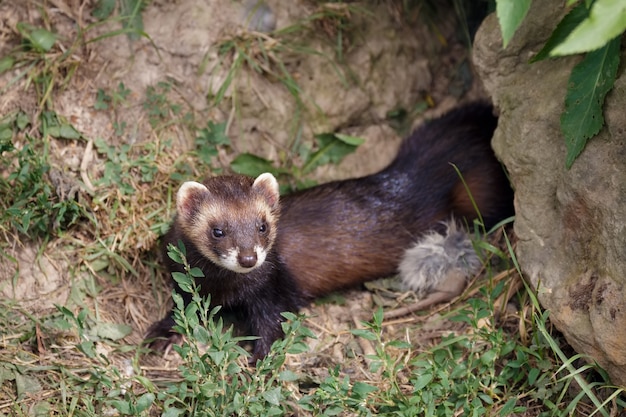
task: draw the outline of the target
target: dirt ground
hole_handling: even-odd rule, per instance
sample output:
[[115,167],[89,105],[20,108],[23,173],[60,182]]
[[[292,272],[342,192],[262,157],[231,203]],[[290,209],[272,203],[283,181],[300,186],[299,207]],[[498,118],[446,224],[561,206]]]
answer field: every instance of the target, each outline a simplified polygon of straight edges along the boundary
[[[84,0],[50,0],[41,7],[34,3],[13,0],[0,2],[0,56],[11,54],[20,45],[19,21],[57,33],[57,45],[43,55],[56,82],[49,95],[39,94],[32,71],[44,65],[38,60],[31,69],[22,65],[0,75],[0,116],[21,110],[35,121],[45,107],[66,120],[81,134],[81,140],[50,139],[50,164],[61,173],[61,190],[79,184],[78,198],[88,209],[91,220],[84,220],[45,242],[5,230],[0,275],[1,290],[5,298],[19,300],[19,308],[41,318],[56,311],[54,305],[63,305],[76,311],[85,306],[102,322],[127,324],[132,330],[123,343],[139,344],[147,327],[169,310],[169,282],[158,264],[157,242],[173,213],[171,197],[183,174],[174,166],[186,166],[186,177],[199,178],[207,173],[196,170],[198,165],[190,154],[197,132],[209,121],[226,122],[232,146],[221,149],[213,160],[216,170],[227,171],[231,161],[243,151],[284,163],[294,137],[294,116],[299,110],[293,96],[272,70],[254,71],[244,65],[220,103],[213,101],[231,70],[236,54],[220,56],[216,47],[234,39],[242,42],[250,36],[250,22],[244,19],[250,3],[221,0],[151,1],[142,13],[145,36],[132,40],[127,35],[109,36],[121,26],[112,18],[101,25],[93,15],[95,2]],[[316,132],[342,132],[365,137],[367,143],[338,166],[318,168],[310,177],[320,180],[365,174],[381,168],[393,155],[402,133],[388,116],[397,109],[407,109],[409,126],[453,107],[456,103],[481,97],[480,85],[472,78],[468,50],[451,16],[434,21],[406,20],[392,2],[374,2],[376,18],[344,9],[338,11],[351,24],[339,59],[335,51],[338,26],[331,18],[318,20],[303,35],[309,47],[322,54],[298,54],[292,51],[275,56],[299,84],[305,108],[299,129],[303,141],[310,143]],[[373,347],[357,343],[348,330],[369,319],[377,306],[383,305],[387,312],[411,303],[415,296],[401,292],[391,280],[343,293],[332,302],[316,303],[305,310],[308,325],[319,337],[311,343],[310,352],[291,358],[293,366],[317,367],[322,374],[332,364],[354,363],[354,370],[365,368],[350,352],[366,352]],[[394,337],[408,340],[419,349],[460,326],[442,319],[437,310],[425,315],[410,315],[387,321],[385,330]],[[151,157],[150,165],[156,168],[149,179],[134,180],[146,165],[116,162],[130,176],[131,194],[105,179],[111,152],[120,152],[130,146],[129,155]],[[321,6],[313,1],[269,2],[263,24],[282,29],[313,13]],[[146,372],[176,372],[175,354],[165,357],[152,356],[145,359]],[[99,108],[101,90],[113,97],[107,109]],[[270,34],[255,32],[268,46],[274,40]],[[419,334],[408,331],[416,322],[423,325]],[[263,56],[263,52],[247,45],[246,52]],[[151,111],[166,110],[155,116]]]

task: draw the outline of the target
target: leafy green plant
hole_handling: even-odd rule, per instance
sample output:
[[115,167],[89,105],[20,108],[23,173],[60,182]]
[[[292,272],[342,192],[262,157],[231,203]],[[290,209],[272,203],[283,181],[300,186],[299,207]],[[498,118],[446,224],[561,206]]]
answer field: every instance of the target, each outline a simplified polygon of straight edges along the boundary
[[24,40],[26,46],[35,52],[44,53],[50,51],[56,41],[57,36],[45,29],[33,26],[26,23],[21,22],[17,24],[17,29]]
[[[313,336],[309,330],[303,327],[299,318],[293,314],[285,314],[288,321],[283,324],[285,338],[274,343],[270,353],[253,368],[241,365],[250,355],[239,345],[251,337],[233,337],[233,326],[225,330],[223,319],[217,315],[221,307],[210,308],[210,299],[204,299],[198,294],[194,278],[202,278],[203,274],[199,268],[192,268],[187,262],[182,242],[178,247],[169,246],[168,255],[175,261],[183,265],[186,273],[173,272],[172,276],[183,290],[192,293],[192,301],[186,307],[180,294],[173,293],[174,308],[175,330],[188,337],[186,342],[174,348],[183,360],[181,368],[182,382],[170,386],[158,396],[163,401],[165,417],[183,414],[205,416],[240,415],[285,415],[291,408],[288,402],[293,402],[292,393],[286,388],[286,384],[297,379],[297,375],[290,371],[281,369],[285,362],[287,353],[300,353],[307,349],[302,339]],[[207,346],[203,353],[200,346]]]
[[[626,29],[626,3],[618,0],[568,0],[567,7],[578,3],[558,24],[543,48],[530,62],[534,62],[547,58],[582,53],[587,53],[583,60],[572,69],[565,99],[565,109],[561,117],[561,129],[564,136],[567,150],[566,167],[569,169],[585,147],[588,141],[599,133],[604,124],[602,111],[606,94],[612,89],[616,77],[620,59],[621,36]],[[531,5],[531,0],[496,0],[498,17],[502,31],[504,47],[509,43],[518,27],[523,21]]]
[[[434,416],[471,415],[508,415],[512,412],[521,412],[525,409],[516,405],[516,396],[510,394],[521,386],[519,369],[510,367],[508,361],[514,351],[521,348],[516,340],[512,339],[501,329],[488,325],[488,319],[493,316],[493,305],[481,297],[469,300],[469,308],[456,312],[450,319],[465,323],[474,331],[445,337],[429,350],[405,361],[397,353],[391,357],[385,350],[389,345],[409,351],[410,344],[394,342],[388,345],[379,339],[371,367],[384,367],[384,374],[390,383],[383,395],[391,395],[387,398],[377,399],[375,403],[381,404],[378,412],[387,415],[425,415]],[[375,341],[380,330],[376,316],[368,331],[360,331],[359,335]],[[397,378],[405,371],[412,387],[409,392],[400,389]],[[502,282],[489,296],[499,296],[503,288]]]
[[603,105],[606,95],[613,87],[620,59],[620,40],[618,36],[600,49],[588,53],[583,60],[573,68],[568,83],[568,90],[565,100],[565,110],[561,117],[561,130],[565,137],[565,142],[567,150],[566,167],[570,168],[575,160],[585,148],[587,141],[599,133],[604,124],[604,119],[602,111]]
[[[145,0],[99,0],[98,5],[94,11],[94,16],[98,21],[85,27],[77,27],[76,36],[67,40],[48,29],[50,19],[46,12],[47,8],[40,8],[42,25],[38,26],[25,22],[18,22],[16,28],[22,42],[0,58],[0,73],[13,69],[18,74],[0,91],[0,95],[22,79],[26,86],[34,85],[37,95],[39,109],[54,110],[51,98],[55,90],[68,84],[80,64],[77,51],[91,43],[122,34],[126,34],[133,39],[143,36],[149,38],[143,30],[141,12],[146,4]],[[88,40],[85,35],[96,27],[116,19],[122,23],[123,29],[109,31]],[[115,19],[111,16],[118,4],[119,16]]]
[[226,133],[226,122],[216,123],[210,120],[209,119],[206,126],[198,131],[195,141],[196,146],[195,155],[201,163],[218,171],[218,168],[214,167],[214,159],[218,156],[218,147],[231,147],[231,142]]
[[172,119],[176,119],[177,116],[182,116],[182,106],[171,101],[168,97],[173,85],[169,82],[160,81],[156,86],[149,86],[146,90],[145,100],[143,104],[143,108],[147,112],[150,125],[153,129],[163,125],[173,123]]
[[[76,313],[70,307],[62,306],[42,317],[37,317],[14,302],[4,301],[0,304],[0,331],[4,337],[10,335],[13,339],[11,343],[4,342],[0,351],[0,398],[4,412],[10,415],[46,415],[55,414],[64,415],[101,416],[110,413],[108,409],[130,409],[125,403],[134,406],[132,415],[138,415],[149,406],[148,401],[155,389],[151,382],[137,375],[137,368],[130,363],[122,371],[114,365],[107,353],[131,332],[129,326],[102,322],[94,318],[87,309],[78,309]],[[42,391],[56,392],[60,395],[40,395]],[[71,357],[66,360],[62,355],[71,351]],[[21,344],[25,348],[16,350]],[[45,356],[45,364],[41,363]]]
[[[527,357],[534,358],[536,366],[529,369],[527,373],[528,383],[533,389],[529,394],[544,404],[548,411],[541,414],[548,416],[564,416],[571,415],[584,398],[588,398],[592,403],[595,409],[592,415],[599,414],[606,416],[615,414],[617,410],[626,410],[626,401],[623,396],[624,388],[610,386],[607,373],[596,363],[591,361],[576,369],[575,362],[583,355],[575,355],[570,358],[561,349],[559,342],[548,329],[548,312],[541,312],[541,308],[536,295],[526,282],[523,282],[533,310],[533,344],[522,350],[518,350],[518,360],[515,365],[528,364]],[[565,407],[560,403],[567,395],[573,379],[579,385],[580,391]],[[521,275],[521,269],[509,238],[505,233],[507,248],[516,272]],[[601,377],[601,381],[589,383],[582,374],[593,370]],[[600,388],[608,390],[609,393],[602,402],[596,395]],[[551,363],[549,351],[553,353],[555,357],[554,362],[562,362],[558,368],[556,363]],[[557,379],[556,375],[562,372],[563,377]]]
[[143,22],[141,14],[147,3],[145,0],[98,0],[97,4],[92,13],[94,17],[102,21],[110,19],[117,5],[119,10],[119,17],[117,18],[121,23],[123,28],[121,32],[126,34],[131,40],[135,40],[142,36],[147,36],[143,31]]
[[126,87],[123,82],[118,83],[118,88],[109,94],[102,89],[98,89],[97,94],[96,101],[93,107],[97,110],[107,110],[111,107],[116,108],[122,103],[126,102],[127,98],[132,91]]
[[20,79],[25,79],[27,85],[33,85],[36,89],[39,107],[52,110],[50,98],[53,91],[57,86],[65,84],[74,73],[79,64],[73,56],[74,49],[77,45],[76,43],[60,46],[63,42],[52,31],[23,22],[19,22],[16,27],[22,42],[6,54],[0,61],[0,73],[14,68],[18,74],[0,91],[1,95]]
[[76,346],[82,353],[91,358],[97,357],[96,348],[96,343],[103,340],[116,341],[128,336],[132,330],[129,325],[110,323],[102,323],[91,318],[88,310],[82,309],[78,314],[74,314],[71,310],[64,306],[55,306],[61,314],[61,319],[55,321],[58,328],[66,331],[75,330],[79,341]]
[[166,141],[154,143],[149,143],[139,146],[133,146],[129,144],[124,144],[117,146],[109,144],[99,137],[94,141],[97,151],[106,156],[106,160],[102,177],[96,183],[96,185],[107,187],[119,187],[120,192],[126,195],[130,195],[134,194],[140,184],[148,184],[152,182],[158,172],[158,166],[157,162],[161,154],[171,146],[170,141]]
[[34,137],[25,131],[30,124],[28,117],[23,113],[16,113],[2,119],[0,123],[0,151],[4,154],[0,167],[9,175],[0,179],[0,190],[6,197],[2,199],[3,212],[0,216],[2,228],[10,231],[14,230],[24,235],[32,237],[45,237],[66,230],[87,214],[77,198],[79,186],[68,190],[60,184],[54,185],[52,181],[63,174],[52,168],[48,159],[48,142],[51,136],[63,139],[76,139],[81,137],[72,126],[58,119],[55,113],[44,112],[41,117],[41,134],[43,139]]

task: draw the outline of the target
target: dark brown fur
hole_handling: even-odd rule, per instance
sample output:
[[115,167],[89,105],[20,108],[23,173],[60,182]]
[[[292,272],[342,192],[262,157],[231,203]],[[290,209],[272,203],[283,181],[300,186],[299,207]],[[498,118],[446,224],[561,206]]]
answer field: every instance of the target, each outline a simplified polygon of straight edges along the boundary
[[[489,143],[498,120],[493,116],[491,106],[484,104],[473,104],[458,109],[425,124],[404,141],[395,160],[381,172],[361,178],[327,183],[282,198],[281,205],[282,212],[276,248],[282,265],[307,297],[313,298],[344,287],[350,287],[368,280],[393,275],[405,250],[425,232],[451,216],[471,222],[477,215],[472,202],[473,198],[488,228],[512,213],[512,191],[501,165],[494,155]],[[470,197],[453,164],[458,168],[471,193]]]
[[[477,215],[472,200],[476,203],[487,227],[512,214],[512,192],[505,174],[489,144],[497,122],[490,105],[478,103],[462,107],[423,125],[404,141],[395,160],[379,173],[360,178],[323,184],[281,198],[281,212],[274,249],[264,264],[242,278],[235,273],[223,270],[192,250],[192,265],[201,266],[209,278],[202,288],[203,294],[211,293],[213,303],[220,303],[243,310],[250,321],[253,332],[261,337],[255,348],[255,359],[266,354],[272,342],[281,335],[279,312],[287,310],[294,311],[311,299],[330,292],[396,273],[402,255],[423,233],[437,227],[438,223],[453,216],[470,224]],[[164,241],[171,242],[181,239],[189,243],[176,221]],[[159,323],[153,335],[165,335],[173,323],[167,318]],[[453,164],[458,168],[471,193],[470,197]],[[176,270],[178,266],[170,264],[170,270]]]

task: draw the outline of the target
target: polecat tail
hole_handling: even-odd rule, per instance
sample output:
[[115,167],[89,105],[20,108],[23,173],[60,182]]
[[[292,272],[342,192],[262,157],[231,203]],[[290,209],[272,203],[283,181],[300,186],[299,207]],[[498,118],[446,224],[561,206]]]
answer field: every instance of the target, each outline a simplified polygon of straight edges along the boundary
[[444,223],[445,230],[443,234],[436,231],[432,231],[424,236],[410,248],[406,250],[398,268],[400,277],[405,287],[416,292],[419,297],[423,298],[435,292],[439,292],[449,294],[449,299],[461,293],[465,287],[466,281],[480,270],[482,263],[474,249],[468,233],[452,219]]

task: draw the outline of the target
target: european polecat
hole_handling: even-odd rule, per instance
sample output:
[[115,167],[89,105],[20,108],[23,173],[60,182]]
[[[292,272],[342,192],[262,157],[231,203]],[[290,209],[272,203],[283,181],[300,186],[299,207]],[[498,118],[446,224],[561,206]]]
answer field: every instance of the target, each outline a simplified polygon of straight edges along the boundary
[[[177,245],[179,239],[184,244],[188,263],[193,267],[200,267],[205,277],[196,279],[200,294],[204,295],[211,294],[211,306],[221,305],[226,311],[235,311],[250,327],[250,331],[260,338],[255,342],[254,359],[262,358],[269,350],[272,342],[282,336],[280,312],[295,311],[300,307],[301,294],[296,282],[281,272],[272,248],[276,237],[279,212],[279,194],[277,180],[270,174],[263,174],[255,179],[244,176],[225,176],[210,178],[201,183],[185,182],[178,191],[176,199],[177,212],[172,225],[162,242],[167,267],[170,272],[184,272],[183,267],[169,258],[166,253],[168,244]],[[165,350],[169,345],[180,341],[180,335],[172,331],[174,321],[171,313],[150,327],[146,339],[157,338],[150,344],[154,350]],[[175,290],[183,297],[186,306],[191,301],[191,294],[182,291],[174,281]]]
[[[175,243],[179,238],[186,245],[190,263],[203,269],[205,277],[197,280],[203,294],[211,294],[211,303],[236,310],[243,314],[255,335],[259,336],[254,349],[253,360],[265,356],[273,341],[282,336],[280,312],[295,311],[311,299],[333,291],[397,273],[401,262],[410,267],[412,254],[408,249],[431,231],[445,231],[441,223],[453,217],[470,225],[478,207],[487,228],[512,214],[512,191],[502,167],[493,154],[490,141],[497,122],[490,105],[477,103],[461,107],[423,125],[403,142],[396,157],[388,167],[375,174],[355,179],[331,182],[290,194],[279,199],[277,183],[272,174],[263,174],[255,180],[240,176],[225,176],[208,179],[202,184],[191,182],[184,183],[177,195],[177,214],[171,229],[164,239],[165,243]],[[176,341],[177,336],[171,332],[173,319],[170,314],[151,328],[147,337],[167,337],[160,346]],[[170,271],[179,270],[179,265],[169,263]],[[415,255],[418,260],[425,255],[423,251]]]

